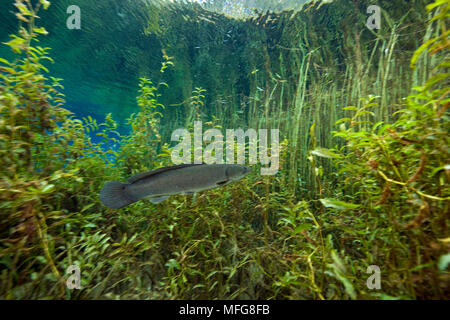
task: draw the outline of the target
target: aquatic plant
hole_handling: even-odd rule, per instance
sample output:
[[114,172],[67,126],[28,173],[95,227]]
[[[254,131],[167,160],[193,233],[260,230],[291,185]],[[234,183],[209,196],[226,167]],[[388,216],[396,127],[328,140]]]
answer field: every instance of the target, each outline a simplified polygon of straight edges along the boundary
[[[440,31],[439,35],[427,41],[416,51],[411,60],[412,68],[422,53],[439,56],[430,78],[422,85],[414,88],[416,92],[410,95],[393,115],[396,119],[392,124],[376,120],[376,109],[383,107],[376,103],[379,97],[362,98],[362,107],[351,106],[343,109],[353,112],[350,117],[339,120],[340,130],[334,132],[334,136],[346,139],[346,145],[338,150],[316,150],[313,154],[320,157],[335,158],[339,168],[336,174],[343,183],[337,183],[342,194],[341,199],[358,204],[352,211],[352,204],[328,199],[321,200],[323,205],[331,210],[351,210],[354,220],[350,225],[348,219],[340,237],[353,238],[353,242],[343,243],[342,252],[360,250],[362,259],[366,259],[368,265],[382,262],[382,266],[396,272],[396,276],[383,283],[385,290],[379,297],[403,297],[393,293],[402,287],[404,295],[411,298],[436,295],[442,298],[446,295],[446,278],[438,264],[441,257],[449,251],[448,236],[449,219],[448,215],[450,195],[448,169],[449,150],[448,119],[448,98],[449,88],[445,71],[446,63],[444,50],[450,46],[443,18],[448,10],[448,4],[436,2],[427,6],[428,11],[436,10],[433,20]],[[331,218],[336,227],[340,224],[341,217]],[[344,284],[349,280],[341,279]]]

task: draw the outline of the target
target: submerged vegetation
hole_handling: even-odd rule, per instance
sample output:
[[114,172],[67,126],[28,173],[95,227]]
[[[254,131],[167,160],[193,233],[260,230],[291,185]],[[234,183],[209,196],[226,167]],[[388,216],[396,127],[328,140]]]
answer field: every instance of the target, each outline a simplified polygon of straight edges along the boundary
[[[448,50],[449,42],[446,21],[450,4],[443,0],[428,5],[429,19],[422,45],[409,57],[412,69],[406,73],[392,55],[402,21],[389,21],[389,32],[376,34],[374,50],[361,49],[360,42],[342,42],[341,52],[350,51],[357,61],[333,69],[334,53],[319,49],[318,39],[308,37],[307,24],[287,27],[284,36],[296,39],[298,47],[284,47],[276,68],[259,71],[255,65],[248,73],[252,95],[244,102],[231,104],[245,106],[245,116],[233,122],[238,109],[225,110],[225,104],[218,102],[207,112],[209,88],[189,85],[183,90],[187,127],[195,120],[208,119],[207,126],[222,128],[246,119],[246,126],[256,128],[286,128],[280,153],[281,170],[276,176],[260,176],[257,170],[240,182],[193,196],[177,196],[157,205],[142,200],[121,210],[109,210],[99,202],[98,193],[106,181],[122,181],[134,174],[170,164],[170,145],[165,143],[164,117],[174,117],[162,101],[168,83],[141,77],[137,101],[139,111],[128,118],[129,134],[119,134],[118,124],[109,113],[102,124],[91,117],[79,119],[65,108],[62,80],[50,76],[45,63],[51,60],[48,48],[39,46],[38,38],[48,32],[35,24],[38,9],[47,9],[50,2],[41,0],[33,7],[30,0],[14,0],[21,28],[7,43],[14,53],[13,59],[0,59],[0,299],[60,298],[65,299],[436,299],[449,298],[450,207]],[[75,264],[81,269],[81,290],[66,288],[67,268]],[[366,285],[368,266],[380,266],[381,289],[371,289]],[[176,67],[178,61],[163,51],[161,74]],[[174,32],[167,26],[153,25],[158,34]],[[261,14],[254,21],[267,25],[267,15]],[[327,10],[327,5],[312,6],[308,10]],[[297,71],[287,81],[288,66]],[[264,52],[265,65],[275,64]],[[174,49],[168,36],[167,47]],[[414,86],[411,93],[406,80]]]

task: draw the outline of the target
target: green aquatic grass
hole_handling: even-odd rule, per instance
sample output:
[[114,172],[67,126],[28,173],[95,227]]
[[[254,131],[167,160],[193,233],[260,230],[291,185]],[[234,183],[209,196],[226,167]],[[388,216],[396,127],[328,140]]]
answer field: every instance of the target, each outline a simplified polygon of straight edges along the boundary
[[[116,121],[109,114],[101,124],[91,118],[79,119],[65,109],[59,79],[51,78],[44,64],[49,58],[48,49],[38,47],[37,38],[46,31],[36,26],[34,17],[43,1],[34,8],[28,0],[16,0],[22,23],[19,33],[7,43],[16,55],[13,60],[0,59],[0,173],[0,298],[7,299],[393,299],[448,299],[448,273],[445,263],[449,247],[448,88],[445,74],[448,39],[443,19],[430,22],[431,36],[411,61],[420,69],[431,54],[438,64],[399,106],[389,109],[386,100],[375,97],[361,99],[357,105],[341,110],[336,106],[337,97],[318,86],[310,88],[308,101],[322,101],[335,106],[327,119],[322,114],[325,110],[305,105],[306,93],[279,82],[264,94],[254,96],[253,123],[261,125],[277,122],[270,117],[275,107],[272,103],[286,95],[299,98],[294,110],[284,110],[282,102],[275,111],[297,121],[288,123],[295,142],[295,163],[303,158],[309,161],[286,174],[261,177],[255,171],[243,181],[194,196],[178,196],[156,205],[142,201],[120,210],[107,209],[99,202],[98,193],[105,181],[125,179],[135,173],[169,164],[168,155],[170,150],[161,137],[161,120],[165,113],[160,94],[163,83],[157,85],[147,78],[141,78],[137,101],[139,111],[129,118],[130,135],[119,135]],[[71,290],[66,287],[66,270],[73,263],[81,269],[81,290]],[[192,115],[200,119],[204,95],[203,88],[189,90]],[[378,265],[381,270],[381,290],[370,290],[366,285],[369,265]],[[293,138],[288,137],[281,144],[280,162],[285,169],[292,165]],[[302,61],[298,55],[297,88],[305,88],[310,54]],[[362,70],[348,69],[345,77],[352,96],[364,98],[364,83],[355,90],[351,83]],[[292,185],[300,172],[305,179],[301,198]],[[448,3],[428,7],[431,12],[448,12]],[[165,54],[161,72],[171,65],[171,58]],[[261,122],[256,122],[260,103],[265,107]],[[334,138],[325,136],[337,120]],[[220,126],[221,118],[214,118],[209,125]],[[102,140],[95,144],[90,137],[97,133]],[[385,56],[383,64],[386,72],[390,63]],[[255,71],[255,88],[261,84]],[[385,43],[395,45],[393,38]],[[301,144],[310,147],[297,150]]]

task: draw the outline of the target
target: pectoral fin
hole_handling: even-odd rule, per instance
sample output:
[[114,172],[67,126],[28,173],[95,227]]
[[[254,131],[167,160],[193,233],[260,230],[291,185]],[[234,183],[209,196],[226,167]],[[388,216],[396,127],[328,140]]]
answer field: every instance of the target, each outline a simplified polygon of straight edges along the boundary
[[151,201],[151,202],[156,204],[161,202],[167,199],[168,198],[170,197],[168,196],[160,196],[158,197],[153,197],[148,199]]
[[226,184],[230,181],[226,180],[225,180],[223,181],[217,182],[216,185],[221,186]]

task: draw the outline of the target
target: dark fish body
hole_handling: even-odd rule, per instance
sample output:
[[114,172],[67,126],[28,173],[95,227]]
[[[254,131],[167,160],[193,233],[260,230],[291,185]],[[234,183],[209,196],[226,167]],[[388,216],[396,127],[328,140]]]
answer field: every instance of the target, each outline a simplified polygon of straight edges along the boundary
[[219,187],[240,179],[247,175],[250,171],[249,167],[233,164],[186,164],[171,167],[167,167],[139,174],[128,179],[128,183],[124,183],[113,181],[106,184],[100,192],[100,199],[104,205],[110,208],[120,208],[145,198],[149,198],[152,202],[157,203],[167,199],[169,196],[179,194],[189,194]]

